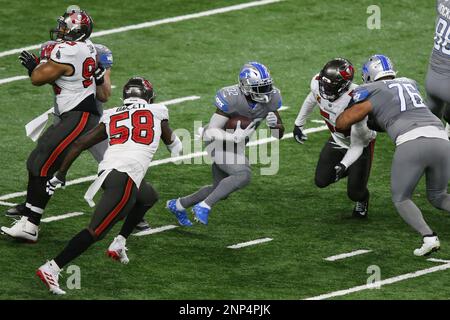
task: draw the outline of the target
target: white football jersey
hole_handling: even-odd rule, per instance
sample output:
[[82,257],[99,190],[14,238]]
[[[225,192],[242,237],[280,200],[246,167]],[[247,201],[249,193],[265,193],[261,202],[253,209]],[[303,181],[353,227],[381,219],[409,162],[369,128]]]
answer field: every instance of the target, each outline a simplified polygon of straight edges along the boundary
[[[163,104],[148,104],[145,100],[133,98],[124,101],[126,104],[122,106],[104,111],[101,121],[105,124],[108,136],[108,142],[109,146],[105,153],[103,160],[99,163],[99,171],[115,169],[118,171],[127,173],[139,187],[144,177],[152,159],[158,148],[161,137],[161,121],[169,119],[168,110]],[[132,100],[133,104],[128,104]]]
[[95,81],[93,76],[96,68],[96,50],[91,41],[83,42],[79,42],[66,41],[56,44],[51,53],[50,58],[53,62],[72,65],[74,72],[71,76],[62,76],[55,81],[54,88],[56,97],[55,110],[57,114],[62,114],[73,109],[86,98],[91,95],[96,93],[96,88]]
[[[342,148],[350,148],[350,137],[351,131],[347,130],[342,132],[337,131],[335,127],[337,118],[348,106],[352,98],[352,92],[357,86],[356,84],[352,83],[348,91],[336,100],[332,102],[325,99],[320,96],[319,87],[318,74],[311,80],[311,91],[320,109],[320,113],[329,129],[335,143]],[[365,120],[363,131],[363,135],[372,137],[369,141],[376,137],[376,133],[368,128]]]

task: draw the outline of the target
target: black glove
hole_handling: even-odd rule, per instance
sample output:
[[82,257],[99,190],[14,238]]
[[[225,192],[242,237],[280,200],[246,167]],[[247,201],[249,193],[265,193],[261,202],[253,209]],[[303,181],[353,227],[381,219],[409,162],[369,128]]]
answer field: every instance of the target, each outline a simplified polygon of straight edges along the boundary
[[343,178],[345,174],[347,169],[346,166],[341,163],[340,163],[334,167],[335,171],[335,182],[336,182]]
[[104,77],[106,73],[106,70],[99,62],[96,71],[95,69],[94,75],[95,81],[97,86],[99,86],[103,84],[104,82]]
[[301,128],[302,127],[294,125],[293,135],[295,139],[298,143],[303,144],[307,139],[307,135],[303,133]]
[[36,55],[33,54],[27,51],[22,51],[19,57],[19,59],[21,62],[21,63],[28,71],[29,76],[31,76],[31,74],[36,67],[39,63],[39,60]]

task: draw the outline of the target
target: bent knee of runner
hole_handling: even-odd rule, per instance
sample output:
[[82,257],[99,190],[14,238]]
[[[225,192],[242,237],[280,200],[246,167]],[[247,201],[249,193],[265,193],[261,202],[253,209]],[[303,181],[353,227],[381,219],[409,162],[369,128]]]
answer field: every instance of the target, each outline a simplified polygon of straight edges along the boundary
[[428,200],[435,208],[443,210],[445,209],[443,205],[444,201],[449,197],[446,191],[438,191],[440,192],[432,191],[427,191],[427,198]]

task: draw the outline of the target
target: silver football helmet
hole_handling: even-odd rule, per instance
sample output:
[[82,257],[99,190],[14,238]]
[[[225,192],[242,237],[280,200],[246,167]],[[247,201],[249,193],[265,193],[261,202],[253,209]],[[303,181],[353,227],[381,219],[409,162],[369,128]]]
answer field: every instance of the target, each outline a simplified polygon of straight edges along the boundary
[[239,86],[241,90],[246,96],[250,95],[251,99],[256,102],[267,103],[271,100],[272,96],[275,91],[273,87],[273,80],[267,68],[263,65],[257,62],[247,62],[241,69],[239,76]]
[[388,76],[392,76],[395,77],[397,73],[396,72],[393,64],[390,59],[386,56],[382,55],[374,55],[362,66],[362,79],[364,83],[368,83],[376,81],[381,78]]

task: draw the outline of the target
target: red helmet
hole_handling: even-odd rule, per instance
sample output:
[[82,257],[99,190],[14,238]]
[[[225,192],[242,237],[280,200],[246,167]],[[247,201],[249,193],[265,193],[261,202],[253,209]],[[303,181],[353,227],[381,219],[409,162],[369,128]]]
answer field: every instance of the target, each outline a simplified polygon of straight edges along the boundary
[[81,10],[72,10],[74,11],[67,12],[62,16],[57,19],[58,24],[57,28],[50,30],[50,36],[51,40],[78,41],[85,41],[91,35],[93,27],[93,20],[85,11]]

